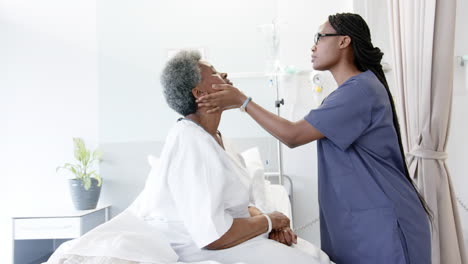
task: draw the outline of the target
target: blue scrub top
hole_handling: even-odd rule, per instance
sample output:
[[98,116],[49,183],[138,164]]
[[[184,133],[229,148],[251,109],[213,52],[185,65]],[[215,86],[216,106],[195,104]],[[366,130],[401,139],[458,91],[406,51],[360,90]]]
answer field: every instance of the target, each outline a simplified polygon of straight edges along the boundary
[[399,147],[397,135],[393,123],[393,116],[389,99],[385,88],[372,71],[368,70],[349,79],[328,96],[319,108],[312,111],[304,118],[326,137],[317,141],[318,163],[318,183],[321,226],[321,247],[336,264],[395,264],[399,263],[426,264],[431,263],[431,250],[429,221],[413,187],[405,176],[403,161]]

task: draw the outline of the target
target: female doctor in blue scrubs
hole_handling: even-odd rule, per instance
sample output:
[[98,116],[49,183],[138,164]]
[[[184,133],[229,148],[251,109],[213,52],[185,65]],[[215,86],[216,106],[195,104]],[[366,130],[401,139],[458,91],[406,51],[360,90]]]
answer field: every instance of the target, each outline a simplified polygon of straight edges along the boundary
[[330,70],[339,87],[327,97],[319,108],[313,110],[302,120],[295,122],[288,121],[269,112],[255,103],[232,85],[222,85],[215,87],[218,91],[198,99],[199,106],[209,107],[211,112],[238,107],[245,111],[267,131],[291,148],[317,140],[318,164],[318,181],[320,212],[321,247],[336,264],[397,264],[401,263],[422,264],[431,264],[431,252],[429,219],[430,211],[411,180],[405,163],[398,122],[392,97],[382,69],[381,60],[383,53],[371,43],[370,31],[365,21],[357,14],[343,13],[330,16],[317,33],[312,50],[312,63],[315,70]]

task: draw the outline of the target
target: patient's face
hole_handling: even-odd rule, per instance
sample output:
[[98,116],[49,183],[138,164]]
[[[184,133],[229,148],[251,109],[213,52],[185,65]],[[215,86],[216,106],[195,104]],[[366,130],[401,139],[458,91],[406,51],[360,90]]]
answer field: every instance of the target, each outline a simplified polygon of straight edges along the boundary
[[216,91],[212,88],[213,83],[214,84],[232,84],[228,78],[226,73],[221,73],[217,71],[216,70],[210,63],[204,61],[200,61],[199,66],[201,70],[202,79],[200,83],[196,88],[203,92],[208,94],[214,92]]

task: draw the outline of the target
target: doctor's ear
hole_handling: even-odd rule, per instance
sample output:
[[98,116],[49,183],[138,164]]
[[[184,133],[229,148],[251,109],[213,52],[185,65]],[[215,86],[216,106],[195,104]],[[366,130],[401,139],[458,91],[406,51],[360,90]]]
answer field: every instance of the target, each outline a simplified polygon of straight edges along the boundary
[[351,45],[351,38],[349,36],[344,36],[341,40],[340,42],[340,46],[343,48],[345,48]]

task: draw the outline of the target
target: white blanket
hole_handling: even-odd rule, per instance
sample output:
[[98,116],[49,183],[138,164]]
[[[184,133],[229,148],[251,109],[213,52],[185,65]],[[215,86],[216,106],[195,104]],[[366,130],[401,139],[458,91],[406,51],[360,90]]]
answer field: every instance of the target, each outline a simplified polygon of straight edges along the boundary
[[[168,242],[160,236],[163,235],[147,225],[147,223],[138,218],[128,209],[110,221],[96,228],[79,239],[68,241],[61,245],[48,261],[47,264],[135,264],[168,264],[176,263],[181,264],[186,262],[177,262],[178,257],[170,247]],[[213,261],[203,261],[195,263],[204,264],[220,264],[219,262]]]

